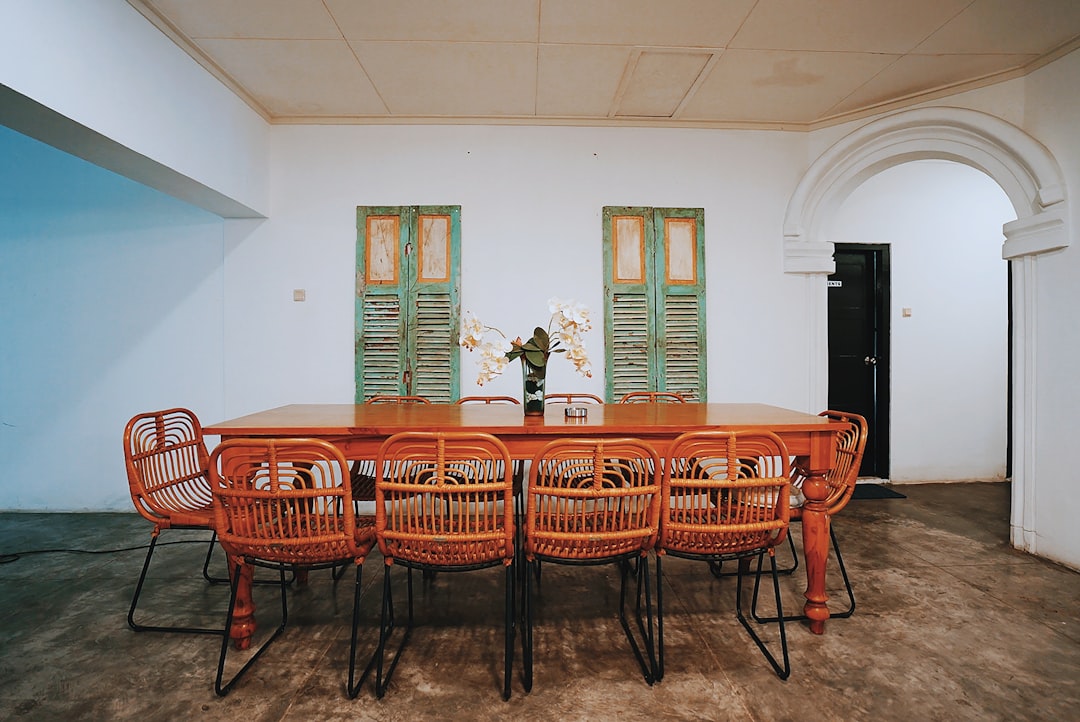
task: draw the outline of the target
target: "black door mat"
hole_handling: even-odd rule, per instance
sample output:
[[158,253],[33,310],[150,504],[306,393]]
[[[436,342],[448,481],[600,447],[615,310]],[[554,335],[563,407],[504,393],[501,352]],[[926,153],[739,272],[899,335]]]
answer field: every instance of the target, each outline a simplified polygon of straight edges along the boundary
[[906,495],[900,493],[880,484],[868,483],[857,483],[851,499],[891,499],[906,498]]

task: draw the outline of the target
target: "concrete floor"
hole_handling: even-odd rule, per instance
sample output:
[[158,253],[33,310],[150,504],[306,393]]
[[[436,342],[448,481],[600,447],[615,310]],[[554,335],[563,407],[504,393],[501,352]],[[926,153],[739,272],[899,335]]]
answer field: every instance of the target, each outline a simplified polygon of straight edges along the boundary
[[[1078,719],[1080,696],[1080,574],[1017,552],[1008,546],[1009,485],[979,484],[898,486],[907,499],[854,500],[835,524],[859,598],[855,616],[830,622],[825,636],[814,636],[800,623],[788,626],[793,673],[786,683],[776,677],[734,618],[734,578],[714,579],[703,565],[677,560],[665,562],[667,652],[665,680],[650,688],[642,680],[613,613],[617,577],[606,568],[545,567],[537,613],[535,686],[530,694],[523,691],[517,666],[510,702],[500,699],[501,577],[499,571],[445,575],[417,588],[417,627],[385,699],[375,700],[371,681],[355,701],[344,697],[352,584],[343,580],[335,586],[326,571],[312,573],[309,587],[290,590],[290,626],[226,699],[214,696],[213,674],[219,648],[217,637],[131,632],[124,621],[144,550],[98,554],[28,553],[0,566],[0,717],[13,720],[106,719],[177,720],[493,719],[508,716],[532,720],[967,720]],[[0,513],[0,554],[57,549],[112,550],[146,544],[150,525],[134,514],[48,514]],[[205,544],[185,543],[160,548],[145,596],[145,613],[221,626],[228,589],[204,583],[198,573]],[[361,644],[369,653],[374,644],[383,565],[377,552],[366,567]],[[272,587],[255,588],[264,632],[275,609]],[[804,582],[800,572],[782,580],[790,609],[797,609]],[[162,542],[204,537],[188,532],[165,532]],[[838,575],[832,575],[829,594],[840,591]]]

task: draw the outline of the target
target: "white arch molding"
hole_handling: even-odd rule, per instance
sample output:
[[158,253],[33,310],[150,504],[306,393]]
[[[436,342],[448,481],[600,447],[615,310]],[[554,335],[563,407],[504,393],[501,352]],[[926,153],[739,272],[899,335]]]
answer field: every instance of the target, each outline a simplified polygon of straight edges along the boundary
[[873,121],[850,133],[823,153],[806,171],[789,201],[784,226],[784,270],[788,273],[805,274],[808,314],[806,345],[810,378],[809,409],[826,408],[828,368],[826,276],[834,271],[833,244],[827,236],[840,205],[864,180],[894,165],[921,159],[946,159],[974,167],[992,177],[1007,194],[1018,218],[1004,225],[1003,258],[1010,261],[1012,278],[1013,330],[1012,493],[1011,538],[1014,546],[1036,554],[1035,480],[1036,344],[1039,254],[1069,246],[1068,205],[1062,171],[1047,149],[1021,129],[997,117],[964,108],[930,107],[899,112]]

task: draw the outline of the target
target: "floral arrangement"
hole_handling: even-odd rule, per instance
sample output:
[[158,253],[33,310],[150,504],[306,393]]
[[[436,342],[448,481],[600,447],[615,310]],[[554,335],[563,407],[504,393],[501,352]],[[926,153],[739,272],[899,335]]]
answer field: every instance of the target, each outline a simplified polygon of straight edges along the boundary
[[[592,329],[588,308],[580,304],[553,298],[548,301],[550,316],[547,329],[537,326],[528,340],[524,341],[519,337],[510,342],[499,329],[484,324],[470,312],[466,312],[462,326],[461,345],[470,351],[476,350],[480,352],[478,385],[482,386],[502,373],[509,362],[520,358],[540,376],[545,375],[547,362],[551,353],[564,353],[581,376],[592,377],[591,369],[582,335]],[[489,331],[498,335],[494,338],[489,336]]]

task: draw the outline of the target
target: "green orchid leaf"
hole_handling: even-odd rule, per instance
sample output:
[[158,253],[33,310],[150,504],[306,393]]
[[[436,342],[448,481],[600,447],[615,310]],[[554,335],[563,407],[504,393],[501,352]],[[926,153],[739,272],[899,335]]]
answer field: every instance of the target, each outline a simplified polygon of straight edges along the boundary
[[538,326],[534,329],[533,340],[540,350],[547,351],[550,344],[550,340],[548,332],[543,328]]
[[535,367],[543,367],[546,365],[547,357],[544,352],[532,350],[525,350],[525,357],[529,364]]

